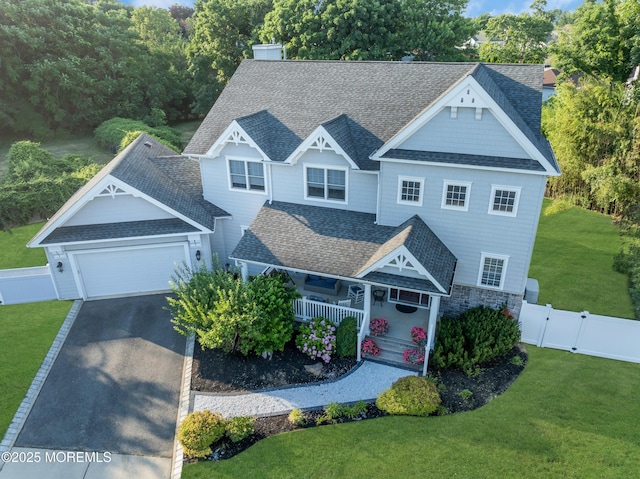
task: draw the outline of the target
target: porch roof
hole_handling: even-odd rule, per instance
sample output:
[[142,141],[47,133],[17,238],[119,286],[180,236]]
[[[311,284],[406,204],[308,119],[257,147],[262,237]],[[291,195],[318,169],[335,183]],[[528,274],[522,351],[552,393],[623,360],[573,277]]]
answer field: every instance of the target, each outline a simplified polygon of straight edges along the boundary
[[405,247],[446,291],[450,291],[456,262],[456,258],[423,221],[418,216],[414,216],[397,227],[376,225],[374,214],[281,202],[266,202],[231,255],[236,260],[312,272],[320,274],[424,291],[442,294],[436,284],[426,278],[418,278],[366,270],[383,256],[399,247]]

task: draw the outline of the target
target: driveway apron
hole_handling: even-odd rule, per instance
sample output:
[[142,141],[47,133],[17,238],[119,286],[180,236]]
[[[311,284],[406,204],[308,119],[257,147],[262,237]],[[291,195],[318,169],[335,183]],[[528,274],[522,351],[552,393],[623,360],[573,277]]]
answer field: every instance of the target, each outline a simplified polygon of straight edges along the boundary
[[86,302],[82,306],[78,315],[16,442],[17,447],[83,451],[107,451],[113,454],[154,456],[171,458],[172,454],[186,339],[173,330],[164,295],[153,295]]

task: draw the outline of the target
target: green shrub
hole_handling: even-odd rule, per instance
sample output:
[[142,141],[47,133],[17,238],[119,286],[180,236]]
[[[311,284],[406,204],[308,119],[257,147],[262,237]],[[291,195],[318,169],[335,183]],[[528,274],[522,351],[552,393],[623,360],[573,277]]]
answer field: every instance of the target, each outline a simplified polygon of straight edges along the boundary
[[247,416],[239,416],[231,419],[227,422],[225,431],[227,436],[234,442],[238,442],[254,433],[255,418]]
[[168,297],[169,308],[173,316],[172,322],[177,331],[186,335],[195,334],[201,346],[205,349],[219,348],[226,352],[238,352],[245,355],[250,353],[261,354],[268,351],[283,350],[285,344],[292,338],[294,327],[294,313],[291,302],[300,295],[295,288],[287,288],[286,283],[281,276],[258,276],[248,282],[243,282],[240,275],[225,271],[217,266],[210,271],[204,266],[194,271],[184,266],[177,269],[172,281],[173,297]]
[[207,410],[190,413],[181,424],[178,431],[178,439],[181,444],[186,455],[200,458],[205,457],[211,453],[210,445],[223,437],[225,433],[226,422],[220,414]]
[[167,126],[152,127],[141,121],[117,117],[104,122],[94,130],[94,135],[99,144],[113,152],[117,152],[125,137],[132,132],[144,132],[149,134],[162,141],[163,143],[176,151],[180,151],[183,147],[179,132]]
[[339,357],[355,357],[357,353],[357,338],[358,334],[357,325],[357,319],[354,317],[348,316],[350,317],[345,317],[337,328],[336,333],[336,352]]
[[298,427],[303,427],[306,422],[305,416],[303,411],[299,409],[296,408],[291,411],[288,416],[288,419],[291,424]]
[[468,389],[464,389],[458,393],[461,398],[466,401],[467,400],[468,400],[473,396],[473,392]]
[[436,343],[433,354],[433,364],[438,368],[456,367],[470,374],[484,363],[494,358],[505,355],[520,339],[521,334],[519,328],[518,323],[502,311],[480,306],[467,311],[455,319],[443,318],[439,325]]
[[439,393],[435,384],[424,377],[414,376],[409,376],[398,379],[389,389],[382,392],[378,397],[376,401],[376,406],[380,409],[390,414],[401,415],[426,416],[436,411],[441,402]]
[[8,170],[0,186],[0,230],[27,224],[35,218],[45,218],[50,216],[66,202],[74,193],[97,173],[101,167],[93,163],[89,159],[71,155],[60,158],[41,148],[39,143],[21,141],[13,144],[8,152]]

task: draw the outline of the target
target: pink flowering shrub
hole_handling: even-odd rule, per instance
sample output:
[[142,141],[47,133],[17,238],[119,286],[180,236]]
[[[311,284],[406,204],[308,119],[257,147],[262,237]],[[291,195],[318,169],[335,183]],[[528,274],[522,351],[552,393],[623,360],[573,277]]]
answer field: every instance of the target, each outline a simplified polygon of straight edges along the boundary
[[425,357],[425,348],[412,348],[410,349],[405,349],[403,352],[403,359],[406,364],[419,364],[424,363]]
[[379,318],[377,319],[373,319],[370,323],[370,334],[373,336],[382,336],[387,333],[389,329],[389,325],[388,321],[384,318]]
[[374,340],[370,339],[366,339],[362,342],[361,349],[362,354],[367,354],[376,357],[381,353],[381,349],[377,345]]
[[427,335],[424,329],[420,327],[413,327],[410,334],[412,340],[417,346],[421,347],[425,347],[427,343]]
[[330,320],[325,318],[319,317],[312,320],[308,325],[304,324],[299,327],[299,332],[296,341],[296,345],[299,350],[313,359],[320,359],[327,363],[329,363],[336,348],[336,328]]

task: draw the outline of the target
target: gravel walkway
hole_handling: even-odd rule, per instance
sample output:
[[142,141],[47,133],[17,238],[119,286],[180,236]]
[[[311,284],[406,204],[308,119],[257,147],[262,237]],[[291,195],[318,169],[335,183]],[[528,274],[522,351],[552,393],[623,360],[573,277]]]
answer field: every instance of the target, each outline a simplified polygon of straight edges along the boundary
[[193,393],[193,412],[207,409],[220,413],[226,418],[241,416],[267,416],[285,414],[295,408],[304,409],[310,409],[322,407],[333,402],[344,403],[375,399],[382,391],[390,387],[393,382],[402,377],[418,374],[408,370],[368,361],[364,361],[360,366],[349,374],[335,381],[306,386],[276,389],[261,392],[232,395],[221,395],[197,392]]

